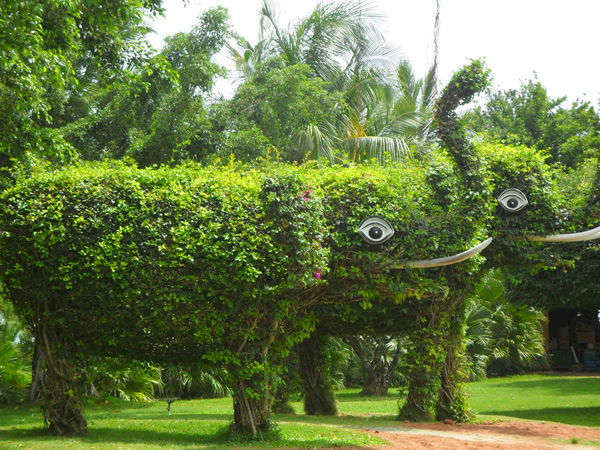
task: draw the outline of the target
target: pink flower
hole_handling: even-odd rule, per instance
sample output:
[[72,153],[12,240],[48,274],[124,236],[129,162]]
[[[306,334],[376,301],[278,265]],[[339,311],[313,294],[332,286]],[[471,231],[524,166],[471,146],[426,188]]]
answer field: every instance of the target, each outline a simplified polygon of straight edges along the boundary
[[307,202],[310,200],[310,194],[312,194],[312,190],[310,189],[309,188],[306,192],[301,195],[301,198]]
[[321,279],[321,275],[322,275],[320,271],[318,270],[316,271],[315,271],[314,275],[316,279],[320,280]]

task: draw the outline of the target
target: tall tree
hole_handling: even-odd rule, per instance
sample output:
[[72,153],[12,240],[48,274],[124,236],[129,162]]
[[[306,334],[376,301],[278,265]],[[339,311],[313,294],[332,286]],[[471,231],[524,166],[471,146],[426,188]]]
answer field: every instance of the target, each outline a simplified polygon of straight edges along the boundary
[[[275,56],[280,57],[287,65],[306,64],[312,69],[313,75],[325,81],[328,90],[342,93],[348,107],[335,116],[335,121],[328,120],[295,129],[296,147],[313,158],[364,160],[374,158],[384,159],[387,153],[396,160],[406,155],[417,134],[423,132],[431,121],[431,110],[414,109],[414,103],[420,96],[430,107],[435,79],[433,72],[423,81],[415,82],[410,64],[403,62],[398,67],[399,51],[388,45],[378,26],[382,16],[372,7],[359,2],[319,4],[311,14],[284,28],[279,23],[276,10],[272,3],[265,0],[261,12],[261,24],[258,44],[253,46],[246,40],[241,40],[242,50],[230,49],[240,73],[247,80],[264,65]],[[417,92],[412,91],[417,86]]]
[[104,89],[90,90],[84,100],[86,107],[78,120],[66,128],[66,134],[69,140],[85,159],[119,158],[129,155],[144,166],[174,161],[202,159],[206,152],[206,141],[210,126],[207,116],[206,99],[212,89],[215,78],[226,74],[225,69],[214,62],[213,57],[223,46],[230,34],[228,11],[221,7],[205,11],[199,18],[199,22],[189,33],[179,33],[166,39],[166,45],[160,54],[149,54],[130,70],[128,77],[120,82],[105,85]]
[[259,44],[253,46],[245,39],[241,40],[242,50],[230,49],[241,72],[248,74],[263,62],[275,56],[283,56],[289,65],[304,63],[311,67],[317,76],[331,83],[331,89],[339,90],[359,72],[369,69],[387,68],[392,71],[400,53],[388,44],[378,27],[381,22],[383,15],[377,12],[373,6],[365,5],[359,1],[332,3],[319,3],[310,14],[285,27],[279,23],[277,9],[272,1],[264,0],[260,12]]
[[575,167],[588,157],[598,155],[600,151],[600,116],[589,102],[576,101],[569,107],[563,106],[567,97],[551,98],[543,85],[536,79],[522,84],[519,89],[490,92],[484,106],[477,107],[469,116],[474,131],[485,131],[489,137],[507,143],[528,146],[550,151],[551,161],[559,163],[567,167]]
[[[26,162],[32,155],[60,161],[72,156],[72,151],[54,128],[54,115],[67,102],[70,91],[75,89],[82,75],[86,70],[102,66],[102,76],[108,78],[115,77],[122,72],[127,62],[135,59],[141,49],[127,40],[127,35],[124,31],[141,24],[146,13],[161,14],[161,0],[148,0],[141,2],[137,0],[81,1],[28,0],[22,1],[7,0],[0,7],[0,118],[0,169],[7,170],[17,161]],[[86,61],[81,70],[75,70],[74,61]]]
[[395,78],[363,90],[360,104],[351,99],[352,92],[343,92],[349,105],[338,118],[337,122],[325,122],[320,126],[300,130],[301,146],[311,151],[314,159],[325,156],[331,160],[338,159],[356,161],[363,161],[375,158],[382,162],[387,158],[398,160],[411,154],[412,149],[423,151],[432,137],[434,95],[435,91],[435,81],[433,69],[422,79],[416,78],[409,61],[401,61],[397,66]]
[[[311,149],[306,146],[302,139],[303,130],[321,127],[325,124],[337,122],[339,116],[344,113],[345,103],[343,97],[338,93],[328,92],[326,83],[321,79],[314,76],[314,72],[305,64],[287,65],[282,58],[275,58],[260,66],[257,72],[240,86],[231,100],[220,107],[220,114],[215,122],[223,137],[223,152],[228,151],[245,160],[251,160],[266,154],[268,145],[275,150],[283,160],[296,162],[304,160],[311,155]],[[253,148],[247,144],[244,138],[259,144]]]

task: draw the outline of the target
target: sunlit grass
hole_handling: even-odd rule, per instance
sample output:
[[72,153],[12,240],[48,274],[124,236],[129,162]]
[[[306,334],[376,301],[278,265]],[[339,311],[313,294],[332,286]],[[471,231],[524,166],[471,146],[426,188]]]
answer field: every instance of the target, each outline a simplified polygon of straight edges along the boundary
[[109,399],[108,404],[91,404],[86,407],[85,415],[89,426],[87,437],[61,438],[49,436],[45,433],[39,408],[26,406],[0,408],[0,449],[16,449],[20,448],[50,450],[67,448],[86,449],[141,449],[220,449],[229,447],[242,448],[259,447],[263,448],[286,447],[316,448],[320,447],[380,445],[384,442],[355,428],[345,428],[342,416],[329,422],[307,417],[303,415],[280,415],[275,417],[279,432],[265,441],[250,443],[232,442],[228,440],[228,428],[233,414],[231,398],[222,399],[178,401],[171,405],[171,415],[167,412],[165,401],[141,404],[124,402],[116,399]]
[[[26,406],[0,407],[0,449],[32,449],[51,450],[66,449],[101,450],[228,449],[272,448],[283,447],[316,448],[342,446],[366,446],[381,445],[385,443],[362,431],[366,428],[388,428],[402,425],[395,420],[398,412],[398,393],[393,389],[388,397],[360,397],[357,390],[345,390],[337,394],[340,414],[335,417],[305,416],[300,402],[293,403],[296,414],[281,414],[274,417],[279,433],[265,441],[252,443],[232,442],[227,439],[229,425],[232,418],[232,402],[230,398],[209,400],[177,401],[172,404],[170,416],[165,402],[130,403],[110,398],[107,405],[90,403],[86,407],[85,413],[89,426],[88,436],[79,438],[61,438],[48,436],[43,428],[43,421],[38,407]],[[471,407],[483,417],[516,418],[550,421],[587,426],[600,426],[600,377],[575,377],[539,375],[492,379],[469,384]]]
[[570,376],[544,375],[527,375],[517,377],[497,378],[469,384],[471,395],[470,405],[478,414],[485,415],[548,421],[577,425],[596,427],[600,426],[600,376]]

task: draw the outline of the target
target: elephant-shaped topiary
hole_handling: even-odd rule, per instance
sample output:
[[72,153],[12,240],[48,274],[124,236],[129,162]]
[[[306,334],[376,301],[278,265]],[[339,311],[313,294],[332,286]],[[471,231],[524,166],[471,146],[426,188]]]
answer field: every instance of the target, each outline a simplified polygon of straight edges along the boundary
[[[546,241],[562,242],[600,238],[600,227],[569,235],[554,234],[575,229],[581,217],[580,212],[569,207],[556,187],[555,169],[545,164],[545,153],[532,149],[479,142],[469,138],[456,114],[456,110],[487,85],[488,73],[478,60],[455,74],[441,95],[436,108],[439,135],[444,146],[441,152],[432,154],[424,161],[407,163],[402,174],[391,168],[378,169],[376,176],[363,167],[358,173],[321,179],[329,222],[334,229],[327,235],[332,253],[332,263],[325,295],[335,300],[318,306],[317,335],[401,335],[410,337],[415,351],[411,356],[406,401],[400,413],[401,419],[428,420],[434,410],[438,419],[464,420],[468,418],[465,397],[459,388],[465,377],[459,366],[464,351],[461,336],[464,301],[486,267],[516,263],[553,264]],[[328,385],[317,356],[320,350],[303,348],[302,372],[309,372],[312,382],[305,382],[305,408],[308,413],[322,414],[336,410],[322,399],[333,398],[327,391]],[[361,227],[370,216],[389,238],[379,244],[368,236],[361,236]],[[590,195],[583,210],[590,211],[598,202],[597,196]],[[395,190],[389,191],[386,179],[397,178]],[[481,252],[487,258],[484,266],[478,258],[464,260]],[[315,345],[320,338],[312,338],[306,345]],[[598,226],[598,219],[591,218],[588,224]]]
[[[36,337],[37,353],[45,368],[43,410],[52,432],[63,435],[86,432],[77,373],[87,355],[115,355],[160,363],[185,361],[227,369],[234,405],[233,430],[254,434],[271,429],[270,411],[282,361],[293,345],[308,338],[317,323],[334,334],[344,327],[357,331],[405,328],[419,345],[411,369],[408,399],[402,414],[412,419],[436,405],[439,414],[462,418],[466,409],[459,390],[460,321],[464,300],[484,260],[477,255],[486,247],[488,262],[509,258],[516,254],[534,255],[543,244],[534,242],[557,230],[556,219],[562,212],[548,181],[551,174],[535,151],[525,157],[492,151],[478,153],[461,130],[453,111],[486,85],[488,73],[478,61],[457,74],[438,102],[437,118],[447,153],[437,153],[422,161],[407,161],[383,167],[372,165],[331,167],[316,163],[298,167],[273,164],[262,169],[181,167],[140,170],[122,163],[108,162],[36,173],[0,195],[0,277],[13,304]],[[504,210],[523,198],[509,198],[510,187],[527,196],[527,207],[513,213]],[[492,253],[490,237],[500,244]],[[307,367],[307,375],[315,376],[315,368]],[[568,216],[561,224],[570,225]]]

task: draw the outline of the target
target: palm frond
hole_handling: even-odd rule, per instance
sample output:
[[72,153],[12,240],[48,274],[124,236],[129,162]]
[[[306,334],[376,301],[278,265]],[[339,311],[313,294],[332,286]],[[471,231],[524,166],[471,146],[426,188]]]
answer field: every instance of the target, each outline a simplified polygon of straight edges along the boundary
[[86,366],[86,371],[89,381],[93,383],[97,390],[123,399],[127,401],[151,401],[154,397],[154,392],[161,387],[160,370],[156,367],[146,363],[135,361],[130,361],[114,358],[97,359],[90,360]]
[[297,131],[294,141],[297,148],[303,155],[308,156],[313,160],[326,159],[332,163],[336,161],[334,150],[336,145],[336,138],[334,134],[330,133],[331,124],[325,123],[321,128],[315,125],[310,124],[303,129]]
[[198,366],[186,367],[179,365],[170,364],[161,369],[161,379],[163,384],[160,390],[160,395],[168,397],[193,398],[217,398],[224,397],[231,394],[230,390],[221,380],[225,378],[225,371],[220,372],[218,371],[211,373],[207,372]]
[[15,403],[23,399],[25,394],[25,389],[31,380],[31,366],[22,353],[18,342],[18,338],[20,331],[20,326],[16,321],[6,320],[0,314],[0,403],[8,404]]
[[352,137],[342,140],[340,144],[346,155],[348,160],[355,162],[372,160],[374,159],[383,164],[388,158],[394,161],[399,161],[411,156],[410,149],[403,138],[373,136],[359,136],[357,137]]
[[286,57],[289,64],[295,64],[301,62],[299,55],[299,45],[293,32],[289,29],[283,29],[279,26],[277,13],[277,9],[271,0],[264,0],[259,14],[260,18],[260,32],[261,40],[265,39],[268,32],[270,32],[270,38],[278,48],[280,53]]

